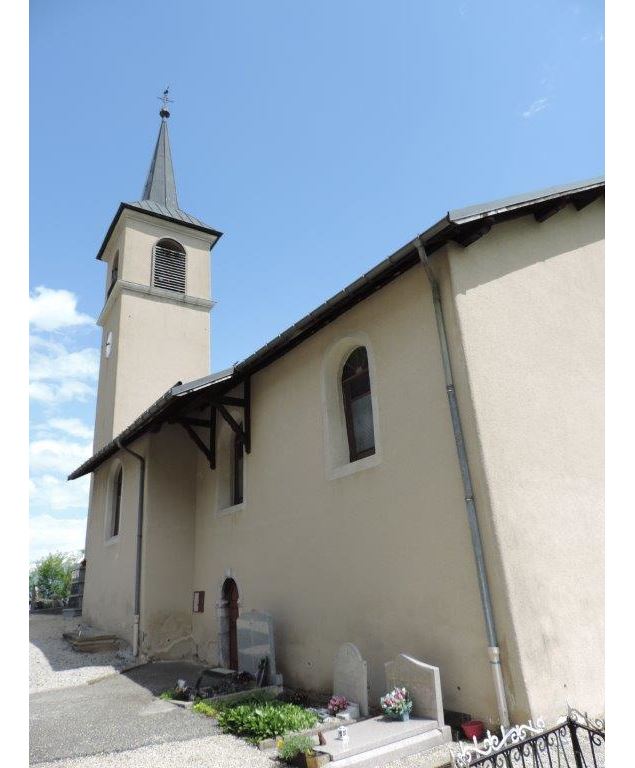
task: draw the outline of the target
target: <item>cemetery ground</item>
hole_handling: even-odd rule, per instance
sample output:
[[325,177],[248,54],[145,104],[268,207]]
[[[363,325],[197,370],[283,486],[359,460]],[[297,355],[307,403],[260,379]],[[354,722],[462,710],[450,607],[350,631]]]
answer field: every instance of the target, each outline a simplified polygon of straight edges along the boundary
[[[202,666],[187,662],[165,662],[143,665],[122,673],[132,660],[124,654],[82,654],[72,650],[61,638],[62,632],[73,628],[77,622],[55,615],[30,617],[31,643],[30,764],[43,768],[106,768],[117,766],[136,768],[152,767],[189,768],[270,768],[282,764],[244,740],[222,732],[214,720],[158,698],[160,694],[173,686],[177,678],[195,679]],[[423,755],[415,755],[392,763],[386,768],[431,768],[447,764],[448,747],[441,747]]]

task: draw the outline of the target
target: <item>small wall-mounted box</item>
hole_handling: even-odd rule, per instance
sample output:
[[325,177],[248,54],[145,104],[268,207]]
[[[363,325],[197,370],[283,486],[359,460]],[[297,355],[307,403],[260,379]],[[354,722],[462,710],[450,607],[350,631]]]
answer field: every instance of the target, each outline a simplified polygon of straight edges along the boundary
[[203,613],[204,609],[205,591],[193,591],[193,613]]

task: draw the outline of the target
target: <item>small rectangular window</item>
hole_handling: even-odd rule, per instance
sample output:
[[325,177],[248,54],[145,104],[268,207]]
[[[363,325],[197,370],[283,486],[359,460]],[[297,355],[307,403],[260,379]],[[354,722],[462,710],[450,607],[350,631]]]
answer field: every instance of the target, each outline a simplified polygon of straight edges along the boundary
[[244,460],[242,439],[236,434],[233,441],[232,472],[232,505],[243,503],[243,468]]
[[122,489],[122,469],[119,468],[115,481],[113,505],[111,534],[113,538],[119,534],[121,505]]

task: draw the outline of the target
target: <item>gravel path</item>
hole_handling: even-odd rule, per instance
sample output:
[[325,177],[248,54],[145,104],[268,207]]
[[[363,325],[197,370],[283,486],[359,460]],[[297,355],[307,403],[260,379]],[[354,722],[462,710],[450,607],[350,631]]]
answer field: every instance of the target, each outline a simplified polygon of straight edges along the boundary
[[88,654],[74,651],[62,637],[62,632],[75,630],[79,621],[76,617],[66,619],[61,615],[41,615],[31,614],[29,618],[29,629],[30,639],[29,674],[30,693],[79,685],[83,684],[131,665],[134,661],[129,648],[124,648],[116,652]]
[[202,768],[273,768],[277,765],[256,748],[239,739],[229,735],[216,735],[208,737],[176,742],[163,743],[115,753],[104,753],[90,756],[38,764],[38,768]]

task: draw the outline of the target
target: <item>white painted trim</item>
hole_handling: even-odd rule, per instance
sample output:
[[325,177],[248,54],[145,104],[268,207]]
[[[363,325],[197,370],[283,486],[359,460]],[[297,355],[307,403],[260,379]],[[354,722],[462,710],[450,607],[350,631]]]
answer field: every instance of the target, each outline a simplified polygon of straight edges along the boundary
[[214,515],[216,517],[223,517],[231,515],[235,513],[244,509],[246,505],[244,500],[243,502],[221,509],[215,510]]
[[[379,465],[382,459],[379,425],[378,383],[372,343],[367,333],[356,330],[342,333],[341,337],[333,342],[325,352],[322,363],[322,408],[326,479],[332,480],[348,476]],[[350,463],[349,450],[341,383],[342,370],[350,353],[359,345],[366,348],[368,358],[374,433],[375,454]]]
[[369,469],[376,467],[382,463],[381,455],[376,454],[327,470],[327,478],[330,480],[344,477]]
[[[124,504],[123,505],[126,478],[122,462],[118,459],[114,459],[109,470],[107,482],[106,503],[104,518],[104,544],[108,546],[118,542],[121,534]],[[114,481],[120,468],[122,472],[122,488],[119,515],[119,530],[116,536],[111,534],[113,520],[112,520],[114,497]]]
[[111,291],[97,320],[98,325],[103,326],[117,298],[124,292],[149,296],[158,300],[176,304],[185,305],[208,312],[215,306],[216,301],[177,293],[149,285],[140,284],[119,279]]

